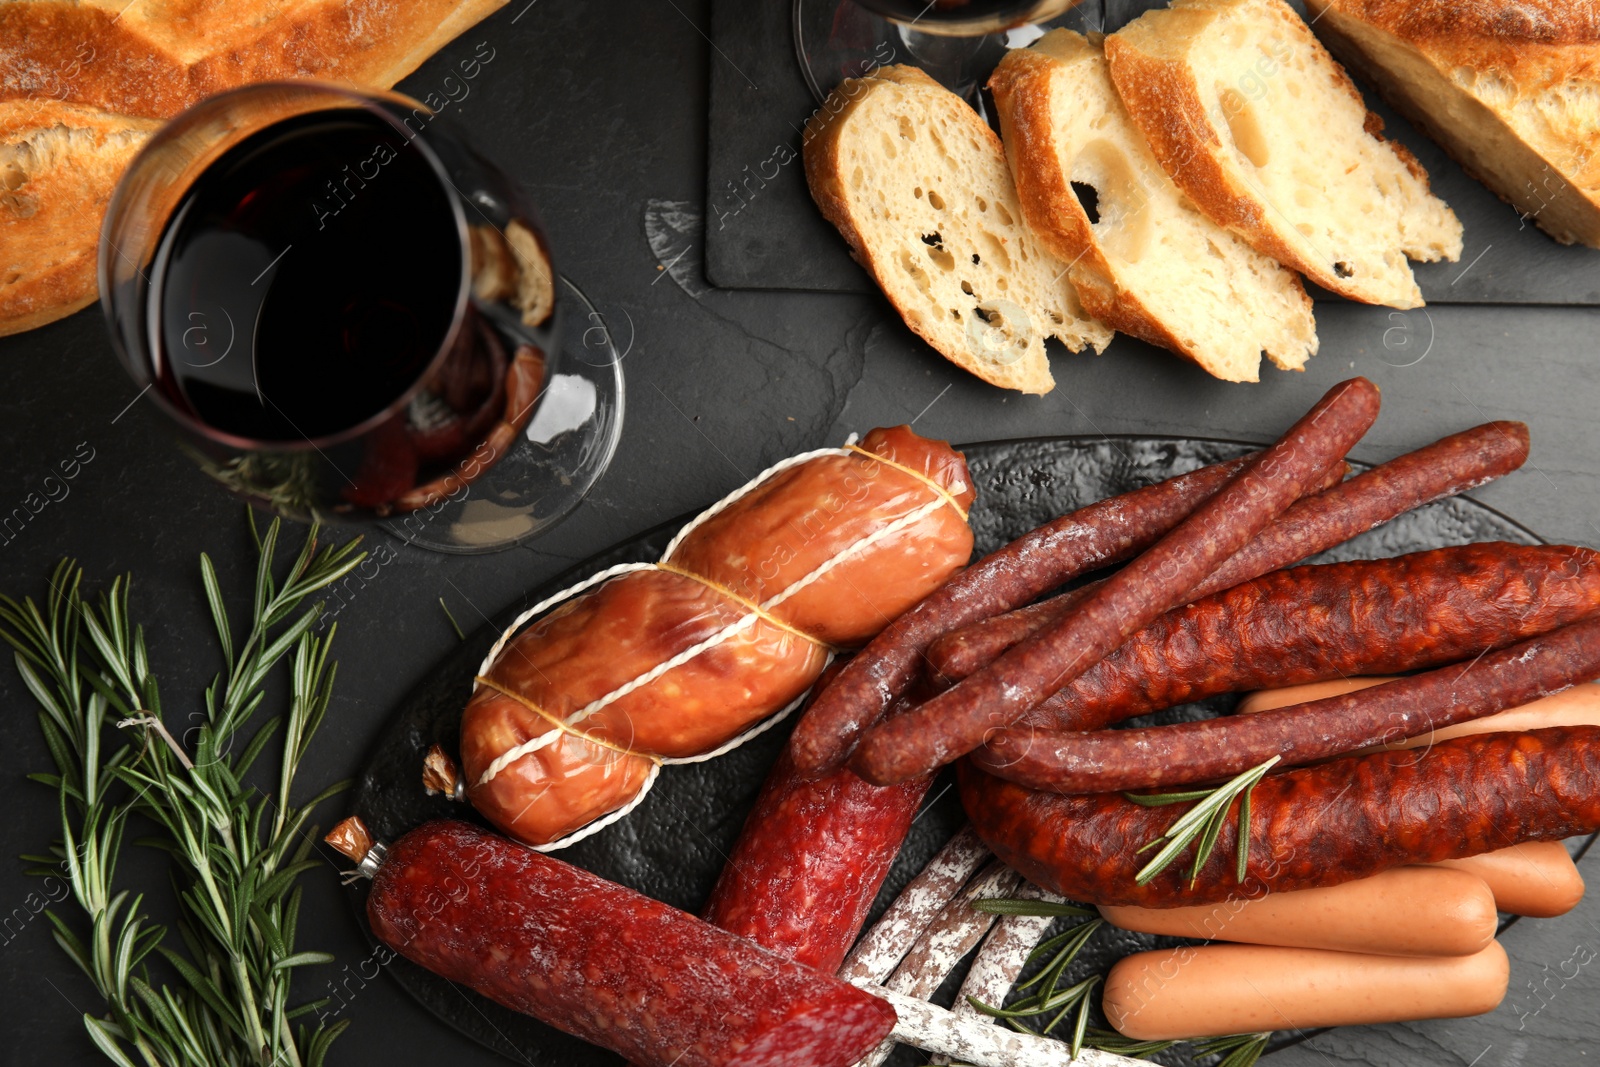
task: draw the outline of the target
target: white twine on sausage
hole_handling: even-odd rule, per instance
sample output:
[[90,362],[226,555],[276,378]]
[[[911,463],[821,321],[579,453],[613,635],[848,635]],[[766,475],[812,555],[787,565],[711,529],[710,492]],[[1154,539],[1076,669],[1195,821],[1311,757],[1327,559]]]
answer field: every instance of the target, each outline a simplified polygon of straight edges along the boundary
[[[935,498],[847,546],[771,598],[756,604],[695,575],[672,570],[717,590],[753,610],[713,634],[555,722],[555,727],[515,746],[493,759],[475,784],[484,786],[514,762],[555,742],[565,733],[586,737],[576,726],[597,712],[752,627],[771,612],[833,570],[883,540],[898,534],[948,504],[966,518],[952,492],[926,475],[856,447],[853,433],[844,448],[820,449],[785,458],[696,516],[669,542],[660,563],[667,563],[686,538],[696,529],[776,475],[819,457],[861,455],[919,479],[937,494]],[[638,794],[623,808],[558,841],[539,847],[541,851],[561,849],[614,823],[636,807],[657,779],[660,765],[702,762],[723,755],[782,721],[804,699],[804,693],[792,703],[711,752],[684,757],[661,758],[639,753],[654,764]],[[614,578],[636,571],[661,569],[659,564],[633,563],[613,566],[546,598],[517,616],[495,641],[477,672],[487,677],[495,661],[523,625],[565,601]],[[811,635],[800,635],[824,648],[830,661],[835,651]],[[954,492],[965,491],[965,484],[954,486]],[[780,622],[781,628],[798,633],[794,628]]]

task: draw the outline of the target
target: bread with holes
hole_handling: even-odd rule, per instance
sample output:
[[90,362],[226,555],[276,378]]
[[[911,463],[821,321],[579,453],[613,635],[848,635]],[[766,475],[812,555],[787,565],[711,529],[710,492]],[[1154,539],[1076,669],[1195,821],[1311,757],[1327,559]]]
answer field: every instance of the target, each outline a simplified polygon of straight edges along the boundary
[[1103,349],[1113,332],[1084,313],[1067,275],[1067,265],[1054,257],[1025,226],[1000,139],[963,100],[914,67],[892,66],[841,84],[808,124],[803,152],[808,185],[817,204],[846,240],[854,258],[868,270],[909,327],[953,363],[998,386],[1041,395],[1055,386],[1043,344],[1053,335],[1072,350]]
[[1201,210],[1259,250],[1332,291],[1355,300],[1404,308],[1421,306],[1422,298],[1407,260],[1458,260],[1462,245],[1462,226],[1448,206],[1430,191],[1427,175],[1408,150],[1381,137],[1382,120],[1368,111],[1356,87],[1285,0],[1175,0],[1170,8],[1148,12],[1105,40],[1112,77],[1125,106],[1167,172]]
[[1071,264],[1069,275],[1087,312],[1111,327],[1188,358],[1218,379],[1257,382],[1262,351],[1280,368],[1300,370],[1318,347],[1312,306],[1297,276],[1209,219],[1165,175],[1117,97],[1099,41],[1059,28],[1028,48],[1009,51],[989,81],[1025,222],[1054,255]]
[[1307,0],[1316,31],[1333,53],[1372,84],[1403,114],[1432,137],[1470,173],[1558,241],[1600,247],[1600,12],[1592,3],[1547,0]]
[[[312,77],[352,85],[387,88],[506,0],[274,0],[270,3],[164,0],[160,4],[109,0],[0,0],[0,335],[16,333],[65,316],[95,300],[99,227],[114,186],[131,157],[160,123],[209,95],[255,81]],[[471,61],[479,66],[493,58],[492,45]],[[447,102],[442,83],[432,107]],[[466,71],[456,70],[454,85],[464,83]]]

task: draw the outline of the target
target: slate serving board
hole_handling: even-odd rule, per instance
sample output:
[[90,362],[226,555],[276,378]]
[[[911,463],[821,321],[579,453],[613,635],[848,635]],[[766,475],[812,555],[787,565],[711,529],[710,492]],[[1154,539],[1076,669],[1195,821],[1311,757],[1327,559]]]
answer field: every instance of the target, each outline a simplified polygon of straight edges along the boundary
[[[730,288],[873,292],[876,286],[849,257],[842,240],[811,203],[799,158],[802,128],[819,103],[807,87],[796,58],[791,0],[751,4],[736,0],[712,0],[708,141],[704,271],[711,285]],[[1460,262],[1412,265],[1427,303],[1600,305],[1600,250],[1557,244],[1475,180],[1363,84],[1369,107],[1384,119],[1389,135],[1412,150],[1428,171],[1435,191],[1457,212],[1465,227],[1465,248]],[[1149,8],[1166,6],[1162,0],[1085,0],[1072,20],[1113,32]],[[1318,290],[1318,300],[1340,300]]]
[[[558,854],[561,858],[694,913],[706,898],[790,727],[784,724],[715,761],[668,767],[644,803],[625,820]],[[978,554],[987,553],[1053,517],[1094,501],[1238,455],[1260,446],[1207,439],[1120,436],[1054,438],[984,443],[963,447],[979,493],[971,515]],[[535,590],[499,618],[467,637],[400,703],[360,779],[352,807],[380,840],[391,841],[430,818],[478,818],[469,806],[425,794],[419,781],[423,754],[435,742],[456,753],[460,716],[482,658],[505,625],[527,606],[610,565],[656,560],[688,515],[609,549]],[[620,1064],[621,1059],[501,1006],[399,958],[385,968],[419,1004],[473,1040],[519,1062],[542,1067]],[[1464,496],[1429,505],[1315,558],[1320,562],[1389,556],[1453,544],[1491,540],[1536,543],[1541,539],[1511,519]],[[935,784],[875,904],[871,922],[965,820],[954,795],[942,781]],[[1187,943],[1105,928],[1096,935],[1068,975],[1064,985],[1103,971],[1128,952]],[[1170,722],[1222,713],[1235,698],[1223,697],[1156,714],[1140,721]],[[1154,1058],[1175,1067],[1193,1067],[1182,1046]],[[353,884],[351,896],[364,931],[366,882]],[[963,973],[958,970],[934,998],[950,1004]],[[892,1064],[925,1063],[922,1053],[902,1047]],[[1276,1049],[1311,1035],[1278,1034]]]

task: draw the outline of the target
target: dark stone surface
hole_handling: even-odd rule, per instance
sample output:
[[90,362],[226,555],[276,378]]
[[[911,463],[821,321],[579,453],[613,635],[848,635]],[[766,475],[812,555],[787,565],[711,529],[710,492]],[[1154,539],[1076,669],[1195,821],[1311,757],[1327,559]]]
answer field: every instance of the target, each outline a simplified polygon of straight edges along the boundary
[[[612,469],[566,523],[528,548],[472,559],[427,554],[369,533],[369,547],[387,546],[395,558],[337,607],[339,679],[330,718],[302,773],[307,790],[361,772],[403,697],[428,678],[458,642],[438,602],[441,596],[469,632],[578,562],[716,498],[777,459],[880,424],[914,421],[919,432],[965,441],[1057,435],[1164,434],[1270,440],[1339,378],[1365,373],[1384,389],[1385,414],[1354,455],[1375,462],[1488,418],[1525,418],[1534,437],[1530,467],[1474,495],[1550,539],[1599,546],[1600,459],[1592,430],[1600,393],[1593,344],[1600,313],[1583,307],[1442,307],[1400,315],[1341,303],[1318,306],[1323,349],[1303,376],[1269,371],[1261,385],[1225,385],[1160,351],[1119,338],[1102,357],[1055,355],[1056,391],[1041,398],[1002,394],[946,364],[915,340],[876,295],[687,291],[660,269],[643,224],[651,201],[704,206],[707,66],[724,62],[707,42],[707,0],[594,4],[515,1],[427,62],[402,88],[425,95],[483,40],[497,53],[453,112],[462,127],[523,181],[545,216],[557,264],[592,297],[618,337],[631,393],[623,442]],[[210,551],[231,596],[245,590],[254,561],[238,507],[179,456],[154,409],[139,403],[114,360],[97,313],[93,310],[0,343],[0,515],[17,506],[84,443],[94,454],[68,488],[0,546],[0,591],[38,595],[56,558],[78,556],[95,582],[133,570],[135,611],[145,625],[169,714],[189,715],[218,665],[198,579],[197,553]],[[1510,939],[1512,991],[1497,1014],[1462,1022],[1336,1031],[1274,1058],[1285,1067],[1578,1065],[1600,1052],[1594,1015],[1600,968],[1583,962],[1600,946],[1600,897],[1565,918],[1520,923]],[[56,797],[21,776],[49,765],[29,699],[9,665],[0,667],[0,750],[5,752],[9,808],[0,828],[0,1064],[101,1064],[79,1021],[94,996],[29,909],[44,885],[23,877],[17,854],[38,851],[53,833]],[[397,983],[370,970],[370,949],[336,881],[343,862],[326,851],[327,869],[307,877],[300,943],[335,953],[338,963],[302,973],[299,997],[336,996],[337,1017],[354,1023],[328,1060],[336,1065],[436,1063],[484,1067],[505,1062],[420,1010]],[[159,865],[130,845],[123,862],[129,884],[163,887]]]
[[[735,288],[873,292],[872,280],[849,258],[843,241],[812,205],[798,158],[804,121],[818,105],[795,66],[790,0],[751,5],[740,0],[714,0],[710,33],[724,61],[712,63],[706,198],[706,272],[713,284]],[[1584,247],[1562,247],[1467,174],[1438,147],[1390,109],[1369,84],[1362,86],[1370,107],[1386,121],[1387,135],[1411,149],[1430,175],[1434,191],[1454,209],[1465,226],[1465,248],[1459,263],[1413,264],[1418,282],[1428,303],[1600,304],[1600,257]],[[1161,0],[1088,0],[1069,17],[1072,25],[1116,30],[1146,10],[1165,6]],[[1341,299],[1318,291],[1319,304]]]

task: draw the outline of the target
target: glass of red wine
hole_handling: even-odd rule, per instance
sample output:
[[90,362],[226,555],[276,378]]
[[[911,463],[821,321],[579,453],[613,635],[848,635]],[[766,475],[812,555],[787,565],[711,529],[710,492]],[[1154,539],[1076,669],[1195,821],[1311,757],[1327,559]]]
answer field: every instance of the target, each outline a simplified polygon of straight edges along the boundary
[[300,520],[382,521],[392,533],[425,548],[469,554],[511,546],[547,529],[573,509],[608,466],[621,432],[624,394],[620,360],[605,321],[577,288],[553,270],[546,238],[523,191],[431,110],[404,96],[311,82],[253,84],[206,100],[159,130],[126,171],[106,213],[98,261],[101,299],[118,355],[136,384],[180,426],[182,444],[210,477],[251,502]]
[[1028,45],[1050,26],[1069,25],[1078,29],[1100,30],[1092,11],[1078,7],[1084,0],[793,0],[793,32],[798,60],[812,93],[820,104],[835,85],[847,78],[865,76],[877,67],[900,63],[918,66],[989,117],[980,90],[1007,48]]

